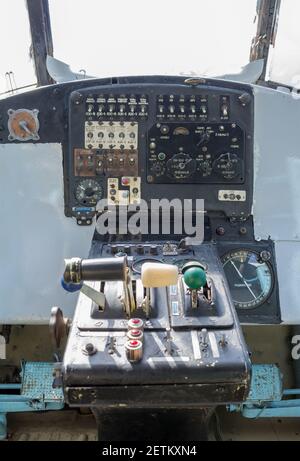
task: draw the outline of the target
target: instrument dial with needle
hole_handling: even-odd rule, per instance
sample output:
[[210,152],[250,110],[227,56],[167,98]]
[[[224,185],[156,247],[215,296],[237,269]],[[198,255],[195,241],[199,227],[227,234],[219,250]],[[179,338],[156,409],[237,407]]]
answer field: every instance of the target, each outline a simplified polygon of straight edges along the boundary
[[167,170],[169,177],[177,179],[184,179],[188,178],[195,172],[196,168],[196,161],[190,155],[183,153],[178,153],[171,158],[167,163]]
[[213,164],[213,168],[216,173],[221,176],[226,180],[231,180],[238,176],[242,171],[242,162],[240,158],[235,154],[228,152],[221,155],[215,160]]
[[242,249],[230,252],[224,255],[222,259],[224,271],[228,282],[235,307],[241,309],[252,309],[261,306],[269,297],[272,291],[274,283],[274,278],[271,264],[260,260],[259,254],[249,250]]
[[86,179],[79,182],[76,188],[75,193],[76,198],[79,202],[83,204],[94,205],[101,199],[103,194],[103,190],[100,184],[96,181],[92,179]]
[[8,140],[10,141],[19,140],[17,141],[40,140],[38,133],[39,129],[39,124],[38,115],[39,111],[36,109],[33,110],[23,109],[14,110],[9,108],[8,112],[9,118],[8,123],[8,127],[9,133]]

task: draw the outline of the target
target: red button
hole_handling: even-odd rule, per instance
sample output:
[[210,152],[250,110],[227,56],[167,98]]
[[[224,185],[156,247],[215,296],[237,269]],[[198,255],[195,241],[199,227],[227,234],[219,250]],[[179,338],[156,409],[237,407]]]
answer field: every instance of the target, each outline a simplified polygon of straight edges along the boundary
[[136,329],[138,330],[131,330],[131,334],[134,336],[139,336],[140,334],[140,330]]

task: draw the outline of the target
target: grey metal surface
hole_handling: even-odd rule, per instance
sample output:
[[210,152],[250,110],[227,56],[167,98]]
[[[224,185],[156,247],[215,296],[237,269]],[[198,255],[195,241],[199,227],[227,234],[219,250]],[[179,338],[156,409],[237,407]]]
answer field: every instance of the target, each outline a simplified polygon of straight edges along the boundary
[[255,101],[255,116],[254,169],[254,188],[253,209],[255,238],[258,240],[271,238],[275,242],[282,321],[289,324],[300,324],[300,315],[298,289],[300,280],[299,272],[300,250],[300,211],[299,207],[300,199],[300,132],[299,128],[300,112],[300,102],[299,95],[285,91],[258,87],[254,87]]
[[64,216],[62,150],[60,144],[39,144],[27,143],[25,144],[0,144],[1,219],[0,240],[1,266],[0,289],[0,324],[21,324],[48,323],[50,310],[53,305],[62,306],[66,315],[71,317],[78,295],[65,292],[60,285],[64,257],[87,255],[93,233],[93,226],[83,228],[79,228],[73,220],[68,219]]
[[74,80],[79,80],[87,78],[96,78],[94,77],[88,76],[82,73],[76,73],[71,70],[69,65],[53,57],[48,55],[46,61],[47,70],[55,82],[59,83],[68,82]]
[[256,239],[266,239],[270,238],[276,241],[300,241],[300,214],[299,210],[300,194],[300,132],[299,128],[300,110],[300,99],[296,95],[281,91],[255,86],[254,90],[255,98],[255,109],[254,126],[255,130],[254,147],[254,189],[253,210],[255,235]]
[[279,290],[280,303],[283,322],[292,325],[300,325],[300,309],[299,296],[300,274],[299,268],[300,264],[300,241],[276,241],[275,244]]
[[225,74],[221,76],[217,76],[214,78],[239,82],[248,83],[254,83],[258,80],[262,73],[264,66],[264,61],[263,59],[259,59],[254,61],[250,62],[242,68],[240,72],[235,74]]

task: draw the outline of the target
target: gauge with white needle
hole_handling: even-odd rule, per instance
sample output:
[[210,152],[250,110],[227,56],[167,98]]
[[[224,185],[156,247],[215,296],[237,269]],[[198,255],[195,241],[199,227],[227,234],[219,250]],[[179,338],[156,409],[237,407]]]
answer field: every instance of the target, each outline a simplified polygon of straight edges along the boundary
[[258,253],[245,249],[230,251],[222,257],[223,268],[227,279],[235,307],[239,309],[251,309],[259,307],[267,301],[272,291],[274,284],[274,279],[273,270],[270,262],[262,262]]
[[78,183],[75,192],[75,196],[78,201],[82,204],[87,205],[95,205],[102,198],[103,194],[103,189],[101,185],[97,181],[93,179],[84,179]]

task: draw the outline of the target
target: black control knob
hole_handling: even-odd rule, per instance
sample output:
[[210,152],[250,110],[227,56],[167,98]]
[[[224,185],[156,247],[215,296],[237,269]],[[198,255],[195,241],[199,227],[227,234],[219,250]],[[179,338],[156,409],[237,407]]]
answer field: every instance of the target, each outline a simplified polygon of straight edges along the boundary
[[131,246],[129,245],[125,245],[124,248],[124,252],[128,255],[132,254],[131,253]]
[[155,255],[159,254],[158,253],[158,246],[156,245],[151,245],[150,248],[150,254]]
[[177,179],[185,179],[190,177],[195,172],[196,168],[196,160],[192,158],[188,155],[184,153],[180,153],[173,156],[167,163],[167,168],[168,176]]
[[118,251],[118,247],[116,245],[112,245],[111,248],[111,252],[112,254],[116,254]]
[[251,101],[251,96],[250,94],[245,92],[246,93],[244,93],[238,98],[240,102],[243,105],[241,106],[245,106],[248,105]]
[[136,250],[137,254],[142,255],[144,254],[144,246],[142,245],[137,245]]
[[155,163],[151,168],[151,173],[155,176],[159,176],[163,175],[165,171],[164,164],[160,163]]
[[85,193],[86,197],[92,197],[94,195],[94,191],[92,187],[88,187],[85,189]]

